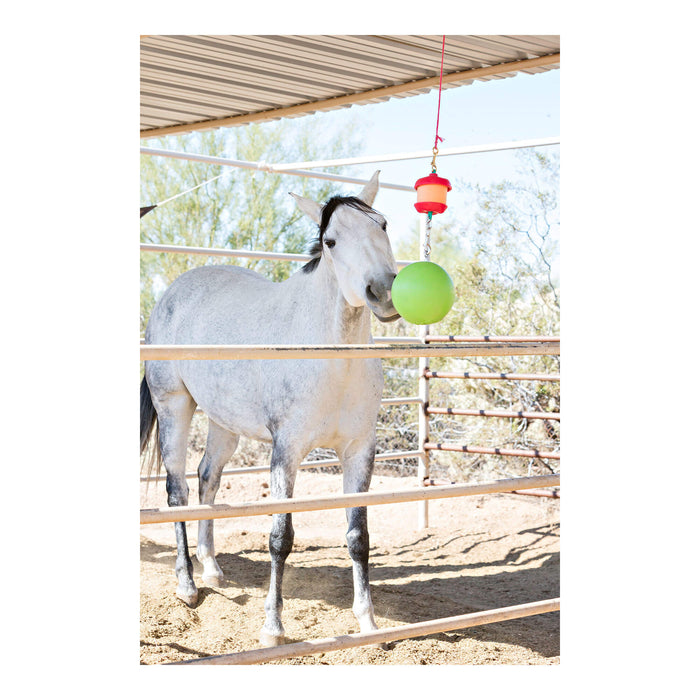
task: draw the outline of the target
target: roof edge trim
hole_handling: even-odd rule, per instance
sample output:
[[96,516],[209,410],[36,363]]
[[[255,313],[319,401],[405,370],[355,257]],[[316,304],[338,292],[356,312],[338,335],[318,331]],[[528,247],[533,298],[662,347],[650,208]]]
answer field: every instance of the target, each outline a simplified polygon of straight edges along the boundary
[[[410,91],[434,87],[439,85],[440,77],[436,76],[400,84],[297,105],[230,117],[172,126],[148,129],[140,132],[141,139],[232,126],[276,119],[340,107],[378,98],[386,98]],[[560,63],[560,53],[556,53],[534,58],[498,64],[445,74],[442,79],[443,84],[463,81]]]

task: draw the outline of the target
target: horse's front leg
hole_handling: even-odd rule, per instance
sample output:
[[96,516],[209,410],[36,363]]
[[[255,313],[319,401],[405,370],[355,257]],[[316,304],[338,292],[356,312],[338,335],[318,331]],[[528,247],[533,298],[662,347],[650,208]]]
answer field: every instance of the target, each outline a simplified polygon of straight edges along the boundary
[[[263,646],[275,646],[285,643],[285,634],[281,619],[283,603],[282,594],[282,581],[285,562],[293,546],[294,534],[291,513],[285,514],[273,514],[272,526],[269,538],[269,550],[271,558],[271,573],[269,590],[265,603],[266,620],[260,634],[260,641]],[[275,440],[272,453],[270,477],[270,492],[272,500],[292,498],[296,473],[300,459],[299,452]]]
[[[224,466],[234,452],[238,444],[239,436],[223,429],[214,422],[210,420],[206,450],[198,469],[199,481],[199,503],[208,505],[213,504],[220,484],[222,470]],[[202,581],[207,585],[219,586],[223,583],[224,575],[216,560],[213,536],[213,520],[199,520],[197,558],[203,567]]]
[[[369,584],[369,539],[366,507],[346,508],[348,527],[346,538],[348,549],[353,565],[354,600],[352,610],[360,625],[360,632],[367,632],[377,629]],[[368,492],[374,465],[375,443],[358,446],[354,440],[340,455],[343,469],[343,483],[344,493]]]

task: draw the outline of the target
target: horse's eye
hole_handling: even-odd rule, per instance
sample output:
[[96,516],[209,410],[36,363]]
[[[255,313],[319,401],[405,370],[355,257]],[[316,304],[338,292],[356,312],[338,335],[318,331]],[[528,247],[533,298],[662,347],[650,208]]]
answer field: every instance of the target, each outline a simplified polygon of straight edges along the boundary
[[325,245],[329,248],[333,248],[335,246],[336,242],[335,240],[329,239],[324,239],[324,241]]
[[387,222],[383,222],[382,227],[383,231],[385,231],[386,233],[387,227]]

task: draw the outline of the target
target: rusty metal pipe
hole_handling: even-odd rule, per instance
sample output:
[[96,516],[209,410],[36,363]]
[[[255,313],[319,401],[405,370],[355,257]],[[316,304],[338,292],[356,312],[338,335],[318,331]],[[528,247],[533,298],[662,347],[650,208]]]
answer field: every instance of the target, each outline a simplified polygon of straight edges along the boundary
[[554,382],[560,381],[560,374],[529,374],[507,373],[487,373],[465,372],[451,372],[427,371],[424,376],[428,379],[438,378],[439,379],[468,379],[491,380],[500,380]]
[[543,459],[560,459],[560,453],[550,452],[542,452],[538,450],[521,450],[502,448],[489,448],[485,447],[453,444],[433,443],[425,443],[423,447],[427,452],[431,450],[494,455],[520,457],[531,457]]
[[476,409],[447,408],[439,407],[426,407],[426,413],[431,414],[488,417],[514,418],[537,419],[553,420],[560,421],[560,413],[542,412],[507,411]]
[[499,343],[506,342],[560,342],[560,336],[491,336],[487,335],[481,336],[466,336],[444,335],[427,335],[424,342],[466,342],[470,343],[487,342],[495,342]]

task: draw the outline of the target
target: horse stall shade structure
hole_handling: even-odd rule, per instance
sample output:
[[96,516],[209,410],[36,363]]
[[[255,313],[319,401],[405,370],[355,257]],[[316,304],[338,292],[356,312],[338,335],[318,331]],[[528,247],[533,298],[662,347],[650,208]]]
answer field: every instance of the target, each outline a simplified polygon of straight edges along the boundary
[[[191,271],[175,282],[154,309],[141,352],[146,374],[142,384],[142,450],[156,421],[168,479],[142,482],[141,663],[402,664],[558,664],[558,499],[520,499],[515,490],[559,486],[559,475],[503,480],[499,483],[430,486],[430,453],[446,449],[466,453],[479,447],[429,441],[429,406],[428,358],[559,354],[558,338],[495,338],[429,337],[424,327],[414,342],[370,341],[370,310],[382,323],[398,319],[391,297],[392,282],[403,263],[393,258],[383,217],[371,207],[379,185],[376,173],[356,198],[333,198],[323,206],[295,195],[299,208],[319,225],[319,236],[310,260],[295,256],[305,267],[276,288],[249,271]],[[420,417],[420,440],[402,453],[418,459],[418,488],[407,488],[406,480],[379,474],[368,484],[375,458],[374,428],[381,401],[382,357],[416,357],[421,370],[417,400]],[[513,36],[515,55],[503,55],[492,65],[476,67],[473,58],[447,56],[445,84],[507,76],[512,70],[538,71],[559,65],[558,38],[542,36],[535,43]],[[181,51],[239,50],[235,43],[253,38],[144,37],[142,47],[156,71],[161,52],[171,61],[173,40]],[[310,111],[429,88],[436,79],[405,75],[393,87],[355,86],[355,95],[318,95]],[[240,438],[273,439],[270,474],[256,468],[221,474],[223,468]],[[158,124],[146,113],[141,136],[252,121],[249,113]],[[324,443],[336,450],[345,474],[317,474],[295,468],[313,446]],[[211,420],[207,449],[199,467],[187,450],[188,426],[198,404]],[[353,179],[308,171],[320,162],[270,165],[217,160],[217,164],[348,181]],[[308,105],[279,105],[253,116],[253,121],[309,111]],[[309,387],[320,387],[343,402],[309,400]],[[198,254],[254,257],[250,252],[188,249]],[[197,159],[201,156],[143,149],[142,154]],[[152,244],[141,249],[175,254],[186,250]],[[199,532],[195,561],[191,560],[188,544]],[[421,219],[421,247],[425,252],[426,219]],[[283,624],[282,629],[282,573],[286,563]],[[214,558],[213,520],[216,524],[218,557]],[[424,508],[415,529],[416,500]],[[387,184],[388,188],[410,191],[410,186]],[[234,291],[236,309],[225,306]],[[226,326],[226,319],[237,319],[238,327]],[[353,229],[352,247],[344,232]],[[429,524],[427,500],[433,500]],[[222,386],[233,392],[222,398]]]

